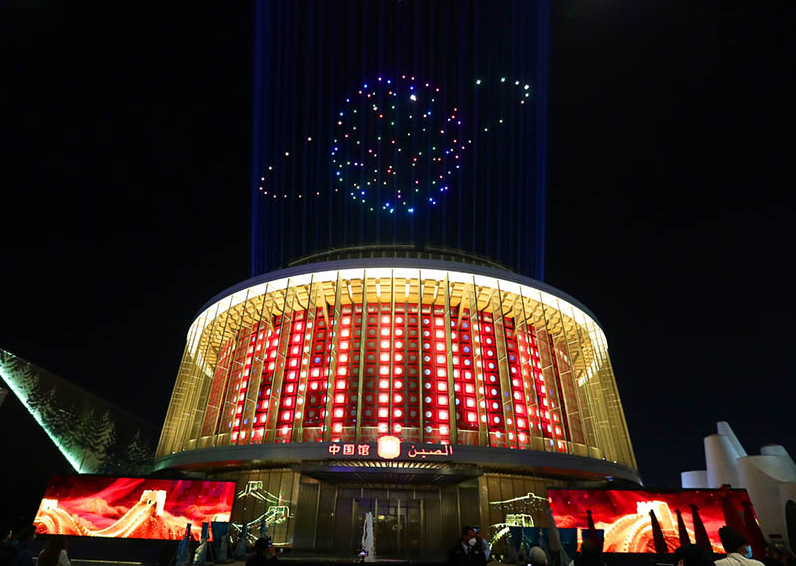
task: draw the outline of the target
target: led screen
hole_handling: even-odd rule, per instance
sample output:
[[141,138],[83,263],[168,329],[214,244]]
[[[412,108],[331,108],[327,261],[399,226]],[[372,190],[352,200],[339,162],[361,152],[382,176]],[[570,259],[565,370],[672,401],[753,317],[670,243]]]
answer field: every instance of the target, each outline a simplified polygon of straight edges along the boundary
[[199,540],[202,523],[216,521],[229,522],[235,491],[235,482],[127,478],[90,476],[54,476],[46,491],[34,521],[39,533],[118,538],[161,539],[177,540],[183,538],[187,524],[191,524],[191,537]]
[[718,534],[719,528],[732,521],[733,517],[725,517],[725,512],[737,514],[735,520],[742,524],[742,501],[750,501],[745,490],[686,490],[674,492],[631,490],[602,490],[554,489],[550,488],[548,495],[555,522],[558,528],[588,527],[587,510],[591,510],[596,529],[604,529],[604,552],[655,553],[650,513],[652,509],[660,525],[669,551],[673,552],[680,545],[676,510],[680,511],[691,542],[695,542],[694,520],[691,505],[696,505],[701,520],[716,552],[724,553]]

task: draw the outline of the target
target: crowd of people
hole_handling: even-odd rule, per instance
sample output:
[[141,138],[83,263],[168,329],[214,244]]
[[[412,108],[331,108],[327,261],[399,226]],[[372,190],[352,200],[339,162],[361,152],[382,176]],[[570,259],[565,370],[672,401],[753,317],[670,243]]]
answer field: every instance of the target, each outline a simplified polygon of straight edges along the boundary
[[[769,544],[763,561],[753,558],[751,547],[745,537],[729,527],[723,526],[718,533],[726,554],[724,558],[714,560],[714,555],[697,544],[689,544],[677,548],[674,554],[673,566],[796,566],[796,557],[792,551],[783,544]],[[601,548],[588,539],[581,544],[579,552],[571,559],[560,550],[546,550],[537,545],[526,549],[522,544],[517,550],[513,545],[509,545],[510,552],[500,562],[525,566],[605,566],[606,564]],[[477,527],[466,526],[462,530],[461,537],[449,552],[449,563],[453,566],[480,566],[488,564],[491,558],[489,545],[481,536]]]
[[36,538],[36,528],[32,525],[28,525],[15,532],[11,531],[0,544],[0,566],[32,566],[36,564],[40,566],[71,566],[67,551],[68,542],[66,537],[62,535],[56,535],[49,538],[44,548],[34,562],[32,545]]
[[[769,544],[762,561],[753,558],[751,547],[743,535],[725,525],[718,532],[726,557],[715,560],[712,553],[695,544],[680,546],[674,553],[673,566],[796,566],[796,555],[783,544]],[[0,544],[0,566],[72,566],[67,552],[68,544],[67,537],[59,535],[49,537],[46,545],[34,561],[33,544],[36,537],[36,529],[31,525],[10,533]],[[560,550],[545,550],[537,545],[527,548],[522,545],[514,553],[501,557],[501,562],[526,566],[606,566],[601,547],[586,539],[581,545],[579,552],[571,559]],[[453,566],[484,566],[493,560],[489,543],[481,536],[478,527],[467,526],[462,529],[461,537],[449,552],[449,563]],[[247,562],[247,566],[266,566],[278,562],[269,539],[260,538],[255,545],[254,554]]]

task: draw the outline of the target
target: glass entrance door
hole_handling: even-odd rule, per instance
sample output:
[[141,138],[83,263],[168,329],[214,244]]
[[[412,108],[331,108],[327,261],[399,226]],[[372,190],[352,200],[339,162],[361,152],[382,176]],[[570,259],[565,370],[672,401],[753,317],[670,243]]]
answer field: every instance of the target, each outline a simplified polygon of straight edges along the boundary
[[353,540],[353,547],[358,550],[361,546],[363,529],[368,511],[373,513],[373,525],[375,553],[377,557],[412,557],[421,555],[423,548],[422,508],[423,500],[391,499],[360,499],[353,499],[353,510],[352,515],[354,519]]

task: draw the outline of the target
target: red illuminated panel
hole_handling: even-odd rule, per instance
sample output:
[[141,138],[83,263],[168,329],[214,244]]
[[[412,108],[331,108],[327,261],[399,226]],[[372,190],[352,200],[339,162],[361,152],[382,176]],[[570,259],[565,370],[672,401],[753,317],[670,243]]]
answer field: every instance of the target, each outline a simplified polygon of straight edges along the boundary
[[249,441],[259,443],[263,441],[265,434],[265,428],[268,416],[268,408],[272,385],[277,363],[277,354],[280,339],[282,316],[275,316],[273,322],[273,328],[262,329],[260,333],[265,332],[263,339],[263,352],[264,360],[262,365],[261,376],[255,411],[253,434]]
[[228,359],[234,346],[234,342],[229,342],[224,348],[219,356],[215,370],[208,400],[208,404],[202,428],[202,436],[212,435],[215,431],[218,419],[219,407],[223,400],[221,397],[225,388],[226,378],[229,363]]
[[286,443],[290,441],[296,408],[304,341],[307,321],[305,311],[300,311],[293,312],[287,347],[284,372],[278,410],[276,422],[276,443]]
[[337,351],[335,375],[330,377],[330,392],[333,396],[332,407],[332,414],[330,418],[331,434],[332,441],[354,441],[355,435],[358,383],[360,355],[360,333],[362,326],[362,310],[361,305],[344,305],[342,308],[339,329],[340,333]]
[[[566,452],[565,432],[563,423],[555,402],[558,392],[550,389],[556,387],[557,373],[549,347],[546,342],[540,353],[539,340],[534,327],[530,326],[528,333],[518,331],[517,335],[524,372],[528,378],[532,374],[536,398],[536,406],[529,409],[529,415],[531,419],[531,427],[536,427],[549,444],[555,447],[558,452]],[[543,367],[549,368],[546,376],[542,369]]]
[[459,434],[459,442],[463,444],[478,444],[478,417],[477,398],[474,361],[473,341],[470,325],[470,314],[468,309],[464,309],[461,318],[460,326],[457,326],[459,317],[458,309],[452,309],[451,317],[452,361],[453,368],[456,406],[456,421]]
[[482,311],[479,315],[480,337],[480,344],[484,382],[484,389],[486,404],[486,420],[490,446],[506,447],[505,423],[503,421],[502,395],[498,365],[497,349],[494,322],[491,314]]
[[525,389],[522,375],[517,336],[515,332],[513,320],[505,317],[504,324],[511,393],[515,417],[516,439],[513,432],[509,432],[509,445],[524,449],[530,448],[530,423],[528,417],[528,408],[526,402]]
[[402,364],[404,369],[405,385],[403,394],[396,391],[395,395],[404,397],[402,404],[396,397],[396,406],[401,406],[403,410],[403,421],[398,423],[401,428],[400,432],[395,425],[393,433],[410,442],[416,442],[420,440],[419,428],[420,420],[419,404],[420,400],[420,356],[419,352],[420,340],[420,334],[419,325],[421,321],[418,305],[401,305],[396,307],[396,324],[402,318],[405,325],[406,336],[395,340],[394,356],[396,364]]
[[[480,434],[487,434],[489,446],[539,450],[542,439],[546,448],[566,453],[569,441],[584,443],[586,436],[566,341],[506,317],[497,322],[504,332],[497,332],[492,314],[451,307],[448,319],[443,306],[384,301],[368,304],[364,314],[362,304],[342,305],[337,315],[318,307],[312,314],[300,308],[285,316],[274,316],[271,321],[243,329],[223,342],[208,395],[202,436],[227,433],[231,444],[262,443],[268,436],[276,442],[323,440],[327,406],[331,441],[350,442],[356,439],[356,425],[360,424],[360,441],[374,441],[387,434],[399,436],[403,441],[451,443],[451,427],[455,419],[459,444],[478,444]],[[281,390],[273,391],[274,378],[284,365]],[[452,413],[448,394],[453,393],[455,409]],[[337,344],[334,361],[330,358],[333,342]],[[507,372],[508,381],[502,384],[500,371]],[[357,405],[360,401],[362,413],[357,424]],[[510,398],[514,413],[505,411]],[[335,324],[325,316],[339,316]],[[270,421],[275,428],[269,432],[265,427]],[[363,389],[359,398],[360,370]],[[564,403],[569,409],[566,416],[562,411]],[[302,434],[293,433],[300,424]]]
[[[390,362],[390,324],[389,305],[385,305],[369,304],[365,318],[364,329],[365,346],[364,351],[363,395],[361,423],[365,437],[371,440],[376,438],[376,431],[377,425],[383,434],[387,434],[389,423]],[[380,315],[380,309],[385,315]],[[383,334],[384,340],[380,339]]]
[[54,476],[46,491],[34,521],[38,533],[96,537],[177,540],[183,538],[187,523],[192,524],[191,535],[196,541],[201,536],[201,523],[215,521],[229,522],[235,491],[235,482],[121,478],[89,476]]
[[422,334],[424,401],[423,405],[426,441],[445,444],[450,442],[450,426],[452,417],[448,399],[448,372],[444,309],[440,306],[431,306],[427,305],[422,308],[421,319]]
[[329,370],[328,363],[331,345],[326,321],[322,308],[317,308],[314,325],[311,330],[312,334],[312,344],[310,349],[309,364],[307,380],[307,388],[304,405],[303,426],[303,434],[302,441],[322,440],[322,432],[321,428],[324,422],[325,410],[325,403]]
[[552,336],[545,331],[538,333],[537,340],[544,342],[545,347],[540,348],[542,364],[542,368],[548,368],[546,372],[542,371],[547,395],[544,415],[547,420],[546,429],[548,433],[554,440],[555,447],[561,452],[566,452],[565,424],[562,418],[559,400],[562,394],[561,387],[561,377],[558,365],[558,356]]
[[238,355],[234,366],[237,370],[233,383],[235,388],[230,391],[231,404],[230,414],[233,419],[231,428],[232,432],[232,442],[241,444],[250,443],[255,440],[256,433],[250,431],[248,424],[248,419],[257,417],[250,417],[244,414],[247,392],[254,376],[252,374],[262,365],[263,348],[266,337],[265,331],[260,328],[266,325],[252,327],[251,332],[240,332],[238,339]]
[[604,529],[604,550],[610,552],[655,553],[649,510],[654,512],[663,532],[668,549],[671,553],[680,546],[676,511],[680,510],[692,543],[695,539],[694,526],[691,505],[697,505],[699,515],[716,553],[724,553],[717,530],[726,524],[722,498],[727,496],[729,505],[740,515],[743,501],[750,501],[745,490],[686,490],[675,492],[663,492],[632,490],[596,490],[554,489],[550,488],[548,495],[557,528],[588,528],[587,511],[591,511],[597,529]]

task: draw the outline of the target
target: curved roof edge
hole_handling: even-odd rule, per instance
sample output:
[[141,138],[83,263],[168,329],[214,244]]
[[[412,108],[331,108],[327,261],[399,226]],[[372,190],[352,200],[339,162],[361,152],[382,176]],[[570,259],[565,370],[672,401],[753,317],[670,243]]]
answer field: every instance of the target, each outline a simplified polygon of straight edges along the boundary
[[[638,471],[611,461],[563,453],[463,445],[456,445],[449,458],[442,460],[438,464],[477,464],[485,471],[514,471],[541,472],[564,476],[568,475],[623,479],[642,485]],[[317,461],[333,465],[341,460],[330,459],[328,447],[334,443],[320,442],[264,445],[232,445],[190,450],[173,453],[156,459],[154,469],[183,468],[188,469],[220,467],[228,470],[236,464],[261,466],[298,464],[307,461]],[[398,457],[394,462],[406,462],[408,458]],[[362,458],[366,460],[381,461],[371,458]],[[375,453],[375,442],[372,448]]]
[[506,270],[459,262],[411,258],[356,258],[298,265],[263,274],[240,282],[216,294],[198,310],[192,321],[196,320],[204,311],[220,300],[234,293],[253,286],[274,280],[321,271],[336,271],[348,269],[375,267],[384,268],[394,267],[401,268],[410,268],[470,273],[487,277],[509,281],[538,289],[564,300],[581,310],[602,328],[598,318],[580,301],[568,294],[543,282]]

